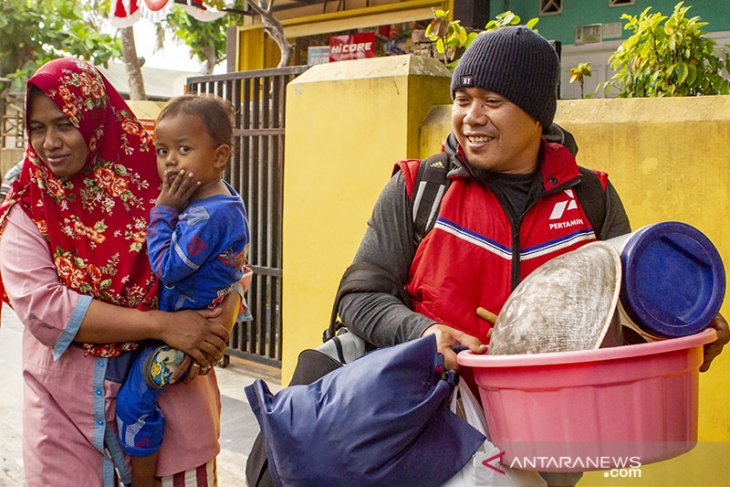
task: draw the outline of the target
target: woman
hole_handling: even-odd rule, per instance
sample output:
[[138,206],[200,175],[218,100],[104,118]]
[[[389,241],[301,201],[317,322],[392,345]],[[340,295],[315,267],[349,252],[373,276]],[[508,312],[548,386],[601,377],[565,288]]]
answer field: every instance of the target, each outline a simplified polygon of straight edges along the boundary
[[24,466],[27,485],[114,485],[118,480],[129,483],[130,473],[115,437],[115,398],[132,354],[139,340],[158,339],[189,354],[194,361],[185,383],[171,387],[159,404],[169,420],[160,454],[157,473],[166,484],[187,471],[192,477],[215,484],[215,457],[218,452],[220,400],[214,373],[197,378],[199,370],[211,367],[222,354],[241,299],[233,292],[218,311],[157,312],[157,283],[149,266],[144,240],[149,211],[156,198],[160,184],[152,142],[114,88],[91,64],[75,59],[58,59],[43,66],[28,82],[26,94],[26,128],[29,141],[21,174],[0,209],[0,273],[9,302],[25,325],[23,339],[24,407]]

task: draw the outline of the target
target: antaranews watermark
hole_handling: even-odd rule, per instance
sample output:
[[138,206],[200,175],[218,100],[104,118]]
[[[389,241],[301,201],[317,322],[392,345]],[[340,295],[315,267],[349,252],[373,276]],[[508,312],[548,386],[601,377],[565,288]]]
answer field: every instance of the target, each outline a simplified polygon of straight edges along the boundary
[[508,467],[524,470],[553,471],[577,471],[600,470],[608,470],[612,469],[617,470],[629,469],[636,470],[642,467],[640,456],[584,456],[560,456],[556,457],[552,456],[535,456],[531,457],[524,456],[520,457],[514,457]]
[[[730,465],[727,460],[730,455],[730,443],[725,441],[716,442],[700,441],[686,452],[686,442],[644,442],[640,443],[604,442],[597,446],[594,442],[576,443],[543,443],[517,444],[520,455],[510,455],[509,450],[501,450],[482,463],[497,473],[497,478],[508,473],[503,471],[510,469],[537,472],[584,472],[584,483],[597,486],[683,487],[689,485],[700,487],[730,487]],[[662,450],[677,451],[677,455],[659,460],[654,456],[642,453]]]
[[631,468],[614,468],[604,472],[603,475],[605,478],[614,479],[635,479],[642,478],[642,472],[641,468],[637,467],[633,467]]

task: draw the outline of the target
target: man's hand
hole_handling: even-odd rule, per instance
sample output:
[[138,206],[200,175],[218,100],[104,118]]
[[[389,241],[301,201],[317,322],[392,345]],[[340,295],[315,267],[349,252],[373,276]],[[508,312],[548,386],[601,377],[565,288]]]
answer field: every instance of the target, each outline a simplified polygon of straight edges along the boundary
[[445,365],[447,369],[458,371],[457,355],[450,347],[457,345],[465,346],[473,353],[481,354],[486,352],[487,346],[474,337],[445,325],[439,324],[435,324],[425,330],[422,336],[426,336],[431,334],[435,334],[437,343],[438,352],[444,356]]
[[712,321],[709,326],[716,330],[717,334],[717,341],[704,345],[704,361],[700,368],[701,373],[707,371],[710,367],[712,360],[722,352],[723,348],[730,340],[730,330],[727,322],[721,314],[718,314]]
[[189,200],[201,184],[200,181],[195,181],[193,173],[182,170],[178,172],[170,171],[164,173],[162,189],[156,201],[156,205],[163,205],[173,207],[179,212],[187,206]]

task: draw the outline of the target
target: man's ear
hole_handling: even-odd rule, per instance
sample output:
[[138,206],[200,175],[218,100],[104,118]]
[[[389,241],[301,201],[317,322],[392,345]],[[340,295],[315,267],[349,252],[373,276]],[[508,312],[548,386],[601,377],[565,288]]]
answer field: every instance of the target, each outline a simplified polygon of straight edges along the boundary
[[221,169],[225,167],[229,162],[231,150],[230,145],[226,144],[222,144],[215,149],[215,154],[214,167]]
[[535,131],[538,135],[538,137],[542,137],[544,130],[543,126],[542,125],[540,122],[535,120],[534,122],[535,126]]

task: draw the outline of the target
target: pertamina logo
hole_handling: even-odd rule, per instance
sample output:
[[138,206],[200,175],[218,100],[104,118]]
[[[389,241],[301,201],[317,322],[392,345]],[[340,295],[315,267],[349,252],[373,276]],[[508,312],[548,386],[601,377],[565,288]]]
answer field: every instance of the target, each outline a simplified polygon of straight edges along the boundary
[[[557,220],[563,220],[571,210],[577,210],[578,207],[573,190],[568,189],[563,191],[568,196],[567,200],[557,202],[554,207],[549,218],[550,222]],[[548,224],[551,230],[571,227],[577,225],[583,224],[583,219],[578,217],[566,221],[562,221]]]

